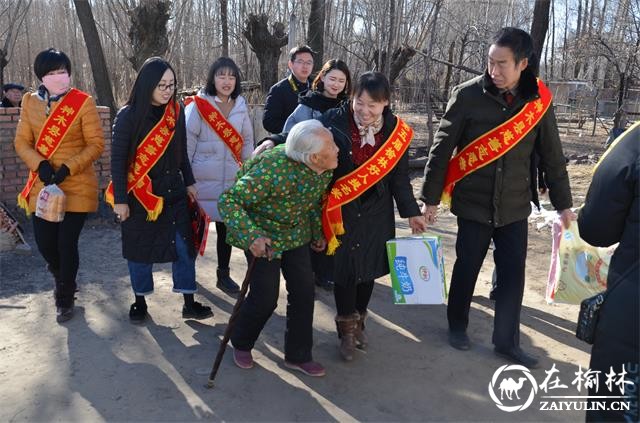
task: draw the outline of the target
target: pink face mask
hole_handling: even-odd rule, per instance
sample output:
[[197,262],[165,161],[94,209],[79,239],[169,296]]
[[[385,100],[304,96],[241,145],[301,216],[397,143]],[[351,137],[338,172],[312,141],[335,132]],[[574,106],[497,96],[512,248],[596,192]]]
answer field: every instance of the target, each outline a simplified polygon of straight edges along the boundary
[[59,95],[63,94],[69,90],[70,84],[70,78],[69,74],[65,72],[65,73],[51,75],[47,75],[42,78],[43,85],[46,87],[50,95]]

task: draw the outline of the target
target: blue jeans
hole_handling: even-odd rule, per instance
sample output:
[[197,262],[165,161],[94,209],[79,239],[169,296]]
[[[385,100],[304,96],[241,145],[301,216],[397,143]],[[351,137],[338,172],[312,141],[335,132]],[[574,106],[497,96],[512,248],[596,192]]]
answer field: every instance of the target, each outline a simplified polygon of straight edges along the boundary
[[[190,257],[186,243],[177,231],[176,233],[176,252],[178,257],[177,261],[172,262],[173,292],[188,294],[192,294],[196,292],[195,272],[195,257]],[[144,296],[152,293],[154,288],[152,270],[153,264],[147,263],[135,262],[128,259],[128,266],[133,290],[135,295]]]

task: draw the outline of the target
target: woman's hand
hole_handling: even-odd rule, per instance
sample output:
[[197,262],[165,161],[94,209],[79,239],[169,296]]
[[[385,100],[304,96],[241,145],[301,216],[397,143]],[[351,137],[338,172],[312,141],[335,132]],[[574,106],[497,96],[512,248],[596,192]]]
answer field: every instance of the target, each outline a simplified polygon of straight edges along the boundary
[[198,192],[196,187],[195,184],[186,187],[187,191],[187,194],[192,201],[195,202],[197,201],[197,192]]
[[124,222],[129,216],[130,214],[130,210],[128,204],[115,204],[113,208],[114,211],[116,215],[116,217],[120,222]]
[[259,258],[266,258],[271,261],[273,253],[271,247],[271,239],[267,237],[260,237],[255,239],[249,248],[250,251],[254,257]]
[[564,228],[567,229],[570,227],[572,221],[577,220],[577,215],[570,209],[563,209],[565,210],[558,211],[558,213],[562,222]]
[[272,140],[266,140],[260,144],[253,152],[251,156],[251,157],[255,157],[267,150],[274,148],[275,144]]
[[418,215],[420,216],[416,216],[410,217],[408,218],[409,226],[411,227],[413,235],[414,234],[419,234],[425,232],[427,228],[426,218],[422,215]]
[[327,246],[327,242],[324,238],[323,239],[312,241],[310,244],[311,249],[316,252],[320,252],[324,251]]
[[425,218],[426,224],[431,225],[435,223],[437,219],[437,205],[431,205],[423,204],[421,211],[423,215]]

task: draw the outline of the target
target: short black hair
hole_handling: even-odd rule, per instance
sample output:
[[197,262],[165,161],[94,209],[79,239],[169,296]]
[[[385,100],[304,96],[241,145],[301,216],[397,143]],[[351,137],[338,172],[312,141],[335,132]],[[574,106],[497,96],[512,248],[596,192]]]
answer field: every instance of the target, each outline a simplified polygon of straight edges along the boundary
[[338,94],[338,98],[348,98],[350,95],[352,82],[351,81],[351,77],[349,69],[346,63],[339,59],[331,59],[324,64],[318,74],[314,80],[312,84],[312,89],[316,91],[322,92],[324,89],[324,84],[321,78],[326,76],[330,72],[333,70],[338,70],[344,73],[346,78],[346,83],[344,88],[342,92]]
[[52,71],[63,69],[67,70],[68,74],[71,75],[71,63],[69,57],[63,52],[52,48],[40,52],[36,57],[34,61],[34,72],[37,78],[40,80],[48,73]]
[[497,46],[510,48],[513,52],[516,63],[518,63],[525,58],[531,60],[534,53],[533,46],[533,42],[530,34],[525,31],[518,28],[510,27],[504,27],[495,34],[492,39],[492,44]]
[[225,69],[231,71],[231,73],[236,79],[236,84],[230,96],[232,99],[236,99],[241,93],[241,80],[242,82],[240,71],[237,65],[231,58],[225,57],[220,57],[210,66],[205,89],[206,94],[213,96],[217,95],[215,84],[215,76],[222,73]]
[[293,62],[294,61],[295,61],[297,55],[303,53],[307,53],[311,55],[313,57],[315,56],[315,52],[307,45],[301,45],[303,46],[298,46],[291,49],[289,55],[289,61]]
[[362,74],[358,79],[353,91],[353,98],[360,96],[365,91],[373,100],[377,102],[390,101],[391,95],[391,91],[389,82],[385,75],[379,72],[368,71]]

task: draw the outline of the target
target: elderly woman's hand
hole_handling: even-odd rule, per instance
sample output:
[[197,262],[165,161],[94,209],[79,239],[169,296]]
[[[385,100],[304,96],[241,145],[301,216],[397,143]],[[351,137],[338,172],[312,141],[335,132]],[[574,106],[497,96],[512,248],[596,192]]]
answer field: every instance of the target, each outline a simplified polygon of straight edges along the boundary
[[417,216],[409,217],[408,220],[410,228],[411,227],[413,235],[414,234],[419,234],[425,232],[427,228],[427,223],[425,218],[422,214]]
[[310,244],[311,249],[316,252],[320,252],[324,251],[327,246],[327,242],[324,238],[323,239],[312,241]]
[[249,248],[250,251],[254,257],[261,258],[267,258],[269,261],[272,258],[271,239],[267,237],[260,237],[255,239]]
[[258,147],[257,146],[253,152],[251,157],[255,157],[259,155],[265,151],[269,149],[272,149],[275,145],[274,141],[268,140],[263,141]]

